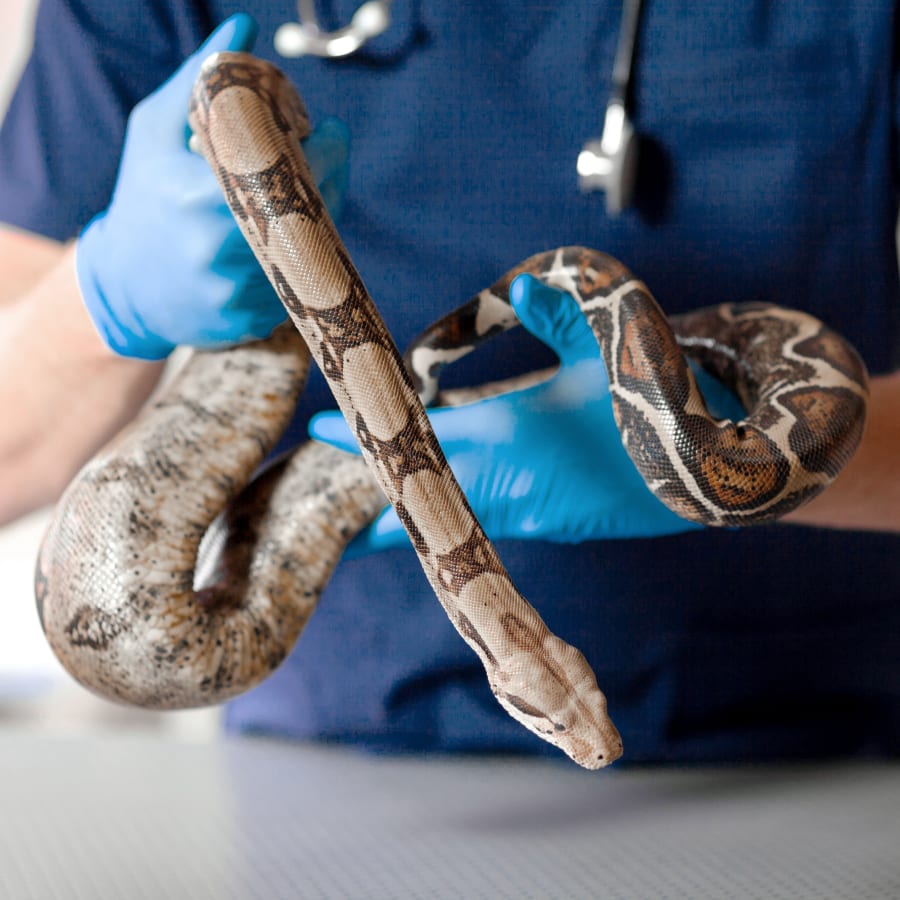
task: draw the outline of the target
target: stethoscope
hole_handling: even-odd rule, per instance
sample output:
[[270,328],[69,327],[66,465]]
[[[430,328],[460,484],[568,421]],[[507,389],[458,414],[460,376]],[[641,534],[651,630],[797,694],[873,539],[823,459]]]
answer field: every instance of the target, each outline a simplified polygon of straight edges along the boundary
[[292,58],[308,55],[326,58],[336,58],[348,56],[358,51],[370,40],[386,31],[390,24],[390,8],[393,0],[368,0],[357,9],[348,25],[333,31],[324,31],[319,27],[314,0],[297,0],[299,22],[286,23],[279,27],[274,36],[274,47],[281,56]]
[[[628,114],[628,103],[642,0],[624,0],[622,18],[612,76],[612,87],[606,110],[601,137],[587,140],[578,156],[576,164],[580,189],[587,193],[600,190],[606,193],[606,208],[609,215],[616,216],[631,203],[637,167],[638,138]],[[308,55],[326,58],[338,58],[348,56],[358,51],[370,40],[385,32],[391,24],[390,11],[392,0],[369,0],[358,8],[347,25],[337,30],[323,31],[318,24],[314,0],[297,0],[298,21],[282,24],[275,33],[274,42],[276,51],[282,56],[292,58]]]
[[606,208],[609,215],[616,216],[631,203],[637,168],[638,138],[628,114],[628,105],[642,0],[624,0],[622,18],[612,76],[612,87],[606,110],[601,138],[586,141],[577,159],[577,169],[581,191],[588,192],[603,190],[606,194]]

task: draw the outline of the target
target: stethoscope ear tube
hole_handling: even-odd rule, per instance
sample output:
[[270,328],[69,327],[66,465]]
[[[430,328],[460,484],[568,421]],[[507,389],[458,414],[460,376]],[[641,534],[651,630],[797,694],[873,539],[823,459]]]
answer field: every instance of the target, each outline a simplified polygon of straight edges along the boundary
[[576,161],[580,189],[586,193],[601,190],[606,191],[606,208],[609,215],[616,216],[631,203],[637,167],[638,138],[628,114],[628,101],[642,4],[642,0],[624,0],[622,19],[612,76],[612,89],[606,109],[601,137],[587,140]]
[[[606,212],[613,217],[630,205],[637,171],[638,139],[628,114],[628,101],[642,4],[642,0],[624,0],[622,18],[612,76],[612,89],[606,109],[601,137],[588,140],[579,154],[577,164],[579,187],[586,193],[602,190],[606,193]],[[298,21],[283,24],[275,33],[274,42],[276,51],[283,57],[294,58],[306,55],[327,58],[338,58],[348,56],[358,51],[370,40],[387,30],[391,22],[391,0],[369,0],[359,7],[348,24],[338,30],[326,31],[319,26],[314,0],[297,0]]]

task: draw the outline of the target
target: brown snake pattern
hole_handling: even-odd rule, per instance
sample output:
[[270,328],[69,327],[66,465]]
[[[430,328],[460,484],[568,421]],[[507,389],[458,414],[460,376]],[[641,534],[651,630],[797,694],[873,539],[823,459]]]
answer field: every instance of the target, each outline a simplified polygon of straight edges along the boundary
[[[39,555],[36,588],[41,619],[51,646],[75,678],[101,694],[145,706],[169,708],[215,703],[251,687],[278,665],[295,642],[347,541],[390,499],[407,529],[424,571],[454,626],[483,662],[493,694],[514,718],[588,768],[604,766],[622,754],[621,739],[607,715],[605,700],[583,655],[549,632],[537,613],[516,590],[449,470],[404,364],[338,237],[298,147],[309,128],[303,104],[279,70],[250,56],[222,53],[205,63],[192,100],[191,125],[238,221],[296,326],[284,325],[269,339],[218,353],[195,353],[179,378],[152,408],[83,469],[61,500]],[[662,472],[670,478],[674,457],[658,418],[642,421],[648,403],[665,401],[702,419],[703,409],[680,353],[658,352],[655,333],[665,322],[652,300],[650,310],[583,303],[607,358],[619,358],[623,376],[610,376],[618,419],[643,458],[663,446]],[[819,481],[846,460],[861,431],[866,377],[854,354],[829,333],[804,328],[781,341],[794,357],[808,355],[808,368],[842,378],[794,401],[794,424],[829,422],[844,397],[838,436],[814,462]],[[312,443],[244,488],[286,424],[304,385],[309,346],[363,450],[364,460]],[[525,269],[552,262],[542,276],[584,297],[650,295],[610,258],[570,250],[530,260]],[[218,518],[222,547],[218,569],[197,580],[196,562],[201,540]],[[812,490],[805,483],[763,500],[769,514]],[[767,433],[777,432],[784,392],[765,394]],[[694,494],[680,501],[689,512],[709,508]],[[678,491],[660,475],[661,497]],[[649,394],[638,386],[646,378],[660,383]],[[479,339],[496,329],[496,322],[472,334]],[[704,470],[714,475],[719,462],[710,458]],[[502,296],[508,277],[489,293]],[[438,339],[428,352],[444,352]],[[661,362],[664,375],[648,375]]]
[[[868,394],[867,370],[854,350],[844,339],[810,314],[765,303],[725,304],[666,318],[644,284],[616,259],[584,247],[563,247],[533,256],[415,338],[405,359],[423,402],[432,403],[439,395],[438,377],[443,366],[466,355],[490,337],[518,324],[509,302],[509,285],[518,274],[528,273],[571,294],[591,326],[605,360],[614,415],[626,450],[652,492],[681,517],[707,525],[749,525],[774,520],[811,499],[832,481],[854,453],[863,434]],[[739,422],[712,419],[684,356],[691,357],[736,392],[748,414]]]

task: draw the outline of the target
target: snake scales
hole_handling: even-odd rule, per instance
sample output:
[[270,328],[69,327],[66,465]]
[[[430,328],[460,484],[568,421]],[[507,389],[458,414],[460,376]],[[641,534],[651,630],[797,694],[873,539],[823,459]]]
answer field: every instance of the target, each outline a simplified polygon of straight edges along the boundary
[[[221,53],[205,63],[191,103],[191,125],[243,231],[292,319],[267,339],[220,352],[196,352],[161,398],[84,468],[63,495],[41,547],[36,574],[37,607],[50,645],[77,681],[108,697],[149,707],[174,708],[216,703],[247,689],[271,673],[293,646],[346,544],[390,499],[407,529],[424,571],[454,626],[483,662],[494,696],[513,717],[587,768],[604,766],[621,755],[621,741],[583,654],[553,635],[516,590],[448,469],[414,385],[327,214],[298,145],[310,129],[302,102],[278,69],[244,54]],[[851,455],[861,432],[866,400],[866,371],[847,344],[808,316],[764,307],[702,311],[676,320],[682,343],[733,380],[752,414],[740,424],[710,421],[674,336],[649,293],[618,262],[589,250],[570,248],[531,258],[424,338],[410,356],[425,394],[436,391],[436,373],[445,362],[513,322],[505,295],[512,275],[524,270],[565,288],[580,302],[604,350],[617,419],[635,463],[661,499],[689,518],[716,524],[772,518],[821,489]],[[310,349],[362,447],[364,460],[312,442],[249,482],[286,424],[305,383]],[[221,538],[216,568],[197,583],[197,560],[203,535],[214,532]]]

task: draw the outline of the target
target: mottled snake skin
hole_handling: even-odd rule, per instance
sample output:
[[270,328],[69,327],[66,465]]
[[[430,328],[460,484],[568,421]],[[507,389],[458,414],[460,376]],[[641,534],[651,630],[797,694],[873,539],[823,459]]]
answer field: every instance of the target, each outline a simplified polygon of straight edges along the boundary
[[[192,98],[191,125],[245,235],[291,317],[270,339],[217,353],[196,353],[165,395],[79,474],[60,502],[39,556],[36,587],[42,623],[52,648],[77,680],[106,696],[150,707],[175,708],[219,702],[253,686],[275,668],[294,644],[346,543],[390,500],[407,530],[424,571],[454,626],[483,662],[494,696],[513,717],[587,768],[601,768],[621,755],[622,746],[593,673],[581,653],[552,634],[514,586],[451,474],[407,370],[336,233],[298,146],[310,128],[301,100],[278,69],[244,54],[221,53],[206,62]],[[678,320],[682,344],[702,345],[711,366],[732,377],[751,413],[744,423],[711,423],[678,346],[647,290],[618,263],[592,251],[566,247],[518,266],[570,291],[582,305],[609,362],[611,390],[626,446],[656,495],[685,516],[716,524],[773,517],[822,487],[848,459],[861,433],[866,394],[864,370],[852,350],[813,319],[764,307],[719,309]],[[312,442],[246,486],[291,416],[306,375],[309,346],[363,450],[364,460]],[[409,356],[425,394],[434,394],[439,367],[513,321],[506,297],[510,274],[423,338]],[[196,583],[200,544],[215,521],[218,568]],[[775,344],[791,360],[783,365],[754,335],[775,328]],[[782,454],[768,457],[772,484],[760,488],[764,466],[757,445]],[[754,452],[742,455],[745,437]]]
[[[509,302],[509,284],[519,274],[528,273],[571,294],[595,333],[606,365],[615,418],[625,448],[650,489],[666,505],[685,519],[712,526],[757,524],[781,517],[815,496],[832,481],[854,453],[863,433],[868,395],[867,373],[861,359],[844,339],[810,314],[765,303],[725,304],[666,318],[644,284],[616,259],[584,247],[565,247],[535,255],[415,338],[405,360],[424,403],[432,403],[438,395],[438,377],[443,366],[464,356],[490,337],[518,324]],[[748,414],[740,422],[712,419],[684,357],[691,357],[736,392]]]

